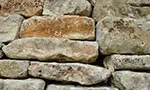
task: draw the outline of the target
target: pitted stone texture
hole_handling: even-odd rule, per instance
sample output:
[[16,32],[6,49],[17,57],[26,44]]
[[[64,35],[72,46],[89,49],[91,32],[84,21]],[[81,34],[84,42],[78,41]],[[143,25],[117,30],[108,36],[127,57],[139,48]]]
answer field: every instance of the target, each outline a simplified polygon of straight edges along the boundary
[[60,38],[43,38],[36,37],[32,38],[24,38],[16,40],[3,47],[2,49],[6,56],[10,58],[21,59],[36,59],[42,61],[58,61],[63,62],[61,61],[79,62],[83,62],[88,63],[95,62],[98,56],[98,46],[97,42],[83,41],[76,41]]
[[46,15],[79,15],[86,16],[90,16],[92,8],[90,3],[86,0],[46,0],[44,4],[43,14]]
[[6,59],[1,59],[0,62],[0,77],[16,78],[20,78],[27,77],[27,70],[29,66],[29,61],[21,61]]
[[23,17],[19,15],[10,15],[6,17],[2,17],[1,15],[0,20],[0,42],[8,42],[12,41],[18,37],[20,27],[23,20]]
[[112,54],[116,53],[121,54],[149,54],[150,52],[150,30],[149,32],[150,27],[150,23],[145,21],[139,22],[140,21],[135,19],[129,18],[111,17],[105,17],[105,18],[99,21],[97,25],[97,36],[96,38],[99,44],[101,53],[104,54]]
[[43,80],[39,79],[28,79],[22,80],[8,79],[0,79],[0,90],[44,90],[45,84],[45,82]]
[[11,14],[18,14],[22,15],[26,17],[28,17],[36,15],[41,15],[42,13],[43,6],[44,2],[44,0],[1,0],[0,3],[1,8],[0,9],[0,16],[5,16]]
[[81,16],[69,15],[65,15],[61,16],[35,16],[24,21],[21,28],[20,37],[24,38],[25,37],[49,37],[66,38],[72,39],[87,40],[94,40],[95,36],[95,27],[94,20],[91,18]]
[[105,17],[106,16],[111,15],[121,17],[125,17],[140,18],[145,18],[148,14],[149,16],[150,10],[150,1],[148,0],[97,0],[94,8],[93,15],[92,17],[97,21],[98,21]]
[[104,60],[104,64],[106,68],[107,66],[107,68],[112,70],[116,69],[120,70],[121,69],[125,70],[126,69],[130,70],[128,69],[133,70],[150,70],[150,55],[110,55],[112,56],[107,56]]
[[31,62],[31,64],[28,70],[29,70],[29,75],[36,77],[44,78],[50,80],[62,81],[71,82],[76,82],[83,85],[90,85],[99,83],[105,81],[110,77],[111,73],[110,71],[104,68],[96,66],[88,65],[89,64],[72,63],[47,63],[35,62]]
[[119,89],[111,87],[82,87],[69,85],[55,85],[51,84],[53,85],[48,85],[47,89],[45,90],[119,90]]
[[118,71],[114,73],[113,72],[112,82],[111,80],[112,84],[113,85],[117,87],[121,90],[149,90],[150,88],[150,74],[148,73],[137,72],[127,71]]

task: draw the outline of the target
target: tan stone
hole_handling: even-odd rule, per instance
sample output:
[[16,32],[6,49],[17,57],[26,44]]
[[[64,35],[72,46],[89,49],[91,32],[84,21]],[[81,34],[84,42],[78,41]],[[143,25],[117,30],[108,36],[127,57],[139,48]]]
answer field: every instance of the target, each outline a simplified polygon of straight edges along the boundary
[[41,15],[42,13],[42,11],[44,0],[0,0],[0,7],[1,5],[0,10],[0,16],[2,16],[10,14],[14,14],[14,13],[22,15],[26,17],[28,17],[36,15]]
[[15,78],[20,78],[27,77],[27,70],[29,66],[29,61],[21,61],[6,59],[1,59],[0,62],[0,77]]
[[48,37],[67,38],[72,39],[89,40],[93,40],[95,37],[95,29],[94,20],[90,18],[86,17],[76,16],[72,16],[67,15],[63,16],[46,16],[40,17],[42,16],[36,16],[28,19],[24,21],[21,28],[20,37],[38,37]]
[[90,4],[87,0],[45,0],[43,12],[43,15],[77,15],[86,16],[90,16],[91,14],[92,8]]
[[86,64],[74,63],[49,63],[35,62],[31,62],[30,66],[28,70],[29,70],[29,75],[36,77],[44,78],[50,80],[62,81],[69,82],[74,82],[84,85],[90,85],[100,83],[104,81],[108,81],[106,80],[110,77],[111,73],[110,71],[104,68],[96,66]]
[[142,22],[136,19],[130,18],[125,18],[117,17],[111,16],[113,17],[108,16],[98,22],[97,27],[97,35],[96,40],[98,41],[100,48],[101,53],[104,54],[115,54],[113,53],[122,54],[149,54],[150,52],[150,30],[149,32],[150,26],[150,22],[142,21]]
[[16,40],[3,47],[2,49],[6,56],[10,58],[23,59],[35,59],[43,61],[58,61],[63,62],[61,61],[79,62],[83,62],[88,63],[95,62],[98,56],[98,46],[97,42],[85,41],[75,41],[67,39],[61,38],[44,38],[34,37],[32,38],[24,38]]

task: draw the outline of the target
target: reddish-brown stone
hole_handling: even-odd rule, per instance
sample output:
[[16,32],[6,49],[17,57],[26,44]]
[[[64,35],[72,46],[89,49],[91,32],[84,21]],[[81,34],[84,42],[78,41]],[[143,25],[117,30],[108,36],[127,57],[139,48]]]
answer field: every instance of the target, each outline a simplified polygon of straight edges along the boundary
[[20,37],[24,38],[27,37],[35,37],[33,36],[40,37],[48,37],[67,38],[72,39],[89,40],[93,40],[95,36],[95,31],[94,20],[90,18],[81,16],[71,15],[65,15],[63,16],[35,16],[24,21],[21,28]]

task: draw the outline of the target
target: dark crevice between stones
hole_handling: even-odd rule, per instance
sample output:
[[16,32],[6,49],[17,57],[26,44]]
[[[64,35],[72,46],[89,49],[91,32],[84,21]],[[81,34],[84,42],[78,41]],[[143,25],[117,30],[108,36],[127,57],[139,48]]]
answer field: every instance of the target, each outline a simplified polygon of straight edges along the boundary
[[150,3],[146,4],[146,3],[135,4],[133,3],[129,3],[130,6],[137,7],[150,7]]
[[129,71],[142,73],[150,73],[150,70],[145,70],[139,69],[133,70],[135,69],[116,69],[115,72],[118,71]]

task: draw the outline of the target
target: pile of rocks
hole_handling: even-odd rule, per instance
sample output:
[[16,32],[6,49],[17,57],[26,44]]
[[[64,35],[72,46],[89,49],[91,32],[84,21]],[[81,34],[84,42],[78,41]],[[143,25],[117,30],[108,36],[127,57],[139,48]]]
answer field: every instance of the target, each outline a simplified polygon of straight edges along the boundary
[[150,51],[150,0],[1,0],[0,3],[0,70],[0,90],[150,90]]

